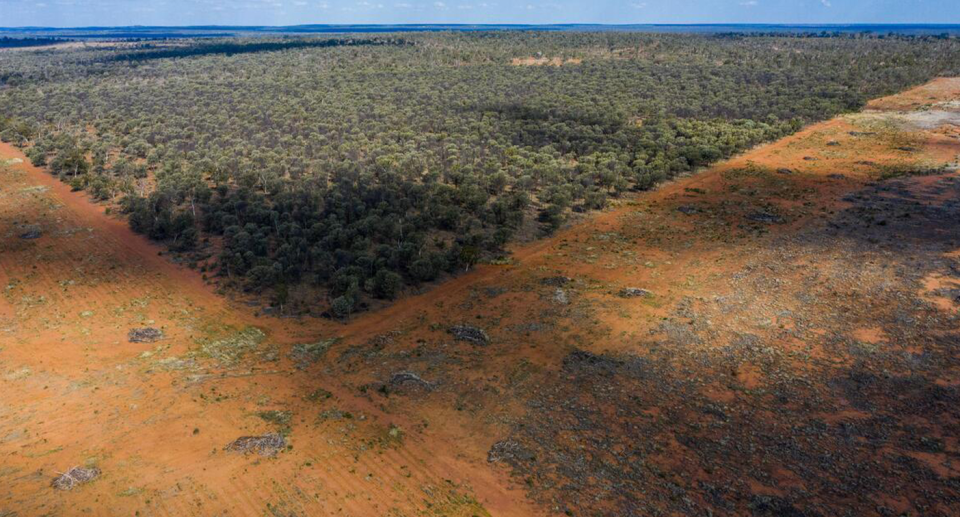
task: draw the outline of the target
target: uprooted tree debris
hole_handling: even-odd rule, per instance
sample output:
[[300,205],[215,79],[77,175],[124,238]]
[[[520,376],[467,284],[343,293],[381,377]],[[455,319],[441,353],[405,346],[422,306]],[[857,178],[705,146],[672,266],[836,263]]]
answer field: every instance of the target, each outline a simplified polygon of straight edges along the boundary
[[413,386],[417,386],[432,389],[436,384],[428,381],[427,381],[415,373],[407,371],[401,371],[393,374],[389,380],[389,384],[394,387]]
[[281,434],[275,433],[271,433],[259,436],[244,436],[237,439],[226,446],[223,450],[248,454],[254,452],[262,456],[273,457],[287,445],[285,439]]
[[569,277],[565,276],[554,276],[552,277],[548,277],[541,279],[541,284],[548,286],[558,287],[562,287],[573,281],[573,279]]
[[163,338],[163,334],[162,330],[150,327],[143,327],[141,328],[135,328],[130,330],[128,334],[128,338],[131,343],[151,343]]
[[758,211],[747,215],[746,218],[751,221],[768,224],[781,224],[785,222],[784,218],[776,214],[762,211]]
[[453,335],[456,340],[469,342],[476,345],[487,345],[489,342],[489,338],[483,330],[478,328],[466,325],[451,326],[448,332]]
[[620,297],[624,298],[628,298],[647,297],[653,295],[650,291],[645,289],[633,287],[628,287],[621,289],[618,293]]
[[37,225],[27,225],[22,228],[22,233],[20,233],[19,237],[26,240],[37,239],[41,237],[42,233],[40,227]]
[[533,461],[535,457],[534,453],[530,451],[517,442],[512,440],[502,440],[493,444],[488,453],[488,462],[493,463],[504,461],[510,462]]
[[93,467],[86,468],[77,466],[72,468],[66,472],[59,475],[52,481],[51,486],[56,489],[61,490],[71,490],[79,485],[88,483],[98,477],[101,473],[100,469]]

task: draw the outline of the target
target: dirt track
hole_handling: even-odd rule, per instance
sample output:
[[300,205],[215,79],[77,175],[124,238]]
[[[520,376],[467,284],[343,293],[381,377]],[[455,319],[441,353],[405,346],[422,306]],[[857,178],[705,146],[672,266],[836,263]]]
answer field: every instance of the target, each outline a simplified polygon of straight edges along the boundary
[[[955,163],[960,152],[956,119],[960,80],[947,79],[871,104],[865,113],[831,120],[650,193],[642,194],[555,236],[514,251],[515,266],[487,266],[346,324],[256,317],[252,309],[218,297],[195,273],[171,264],[149,243],[43,172],[22,163],[0,168],[0,495],[0,515],[138,514],[143,515],[463,515],[602,514],[955,515],[960,503],[960,301],[960,180],[955,172],[881,179]],[[224,451],[236,437],[282,431],[291,447],[270,458]],[[99,467],[101,476],[68,492],[51,489],[53,477],[79,464]],[[454,339],[447,327],[457,323],[482,328],[491,340],[485,347]],[[156,343],[129,343],[128,330],[147,326],[164,330]],[[648,289],[650,296],[620,297],[626,287]],[[19,235],[37,225],[43,236],[27,241]],[[23,156],[3,144],[0,160]],[[411,371],[430,385],[394,376]],[[302,347],[339,336],[331,346]]]

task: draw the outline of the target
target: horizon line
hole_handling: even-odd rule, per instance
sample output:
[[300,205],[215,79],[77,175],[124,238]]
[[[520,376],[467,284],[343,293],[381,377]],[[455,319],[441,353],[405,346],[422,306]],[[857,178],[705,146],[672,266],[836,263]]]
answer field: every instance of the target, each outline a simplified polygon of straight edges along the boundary
[[0,30],[96,30],[119,29],[286,29],[302,27],[329,27],[333,28],[346,27],[608,27],[615,28],[644,27],[752,27],[809,28],[832,27],[842,28],[859,27],[893,27],[960,28],[960,23],[939,23],[933,22],[911,23],[876,23],[864,22],[842,23],[783,23],[779,22],[753,23],[746,22],[702,23],[628,23],[622,24],[575,22],[545,23],[464,23],[307,23],[283,25],[204,24],[192,25],[143,25],[139,24],[125,25],[79,26],[0,26]]

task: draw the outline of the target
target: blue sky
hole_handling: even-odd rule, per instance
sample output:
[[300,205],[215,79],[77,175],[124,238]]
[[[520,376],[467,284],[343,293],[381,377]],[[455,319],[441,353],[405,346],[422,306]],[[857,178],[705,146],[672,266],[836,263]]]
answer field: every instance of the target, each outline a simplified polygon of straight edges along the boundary
[[0,0],[0,26],[8,26],[165,25],[232,24],[239,25],[285,25],[315,23],[738,23],[960,23],[960,0]]

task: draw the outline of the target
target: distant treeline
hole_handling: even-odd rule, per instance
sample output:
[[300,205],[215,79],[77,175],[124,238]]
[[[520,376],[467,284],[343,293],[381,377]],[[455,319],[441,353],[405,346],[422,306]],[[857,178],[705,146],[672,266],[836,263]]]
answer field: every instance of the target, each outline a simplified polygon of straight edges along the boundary
[[750,31],[742,32],[733,31],[729,32],[720,32],[712,35],[716,38],[722,39],[767,38],[796,38],[805,39],[816,38],[877,39],[920,40],[948,39],[954,37],[948,32],[937,34],[912,34],[891,32],[885,33],[879,33],[871,31],[852,32],[848,31],[819,31],[801,32],[779,31]]
[[398,38],[337,38],[333,39],[295,39],[275,41],[235,42],[219,42],[208,44],[200,44],[180,47],[122,53],[108,56],[106,59],[110,61],[144,61],[160,59],[192,57],[211,55],[233,55],[307,48],[322,48],[346,46],[377,46],[392,45],[396,46],[410,44],[405,40]]
[[237,36],[233,33],[226,33],[212,32],[208,33],[198,32],[176,32],[154,33],[130,31],[132,32],[78,33],[66,33],[58,36],[70,39],[77,39],[111,41],[122,40],[126,42],[152,41],[163,40],[180,40],[190,38],[223,38]]
[[14,48],[25,47],[44,46],[62,43],[69,40],[58,38],[34,38],[30,37],[22,38],[7,37],[0,37],[0,48]]

